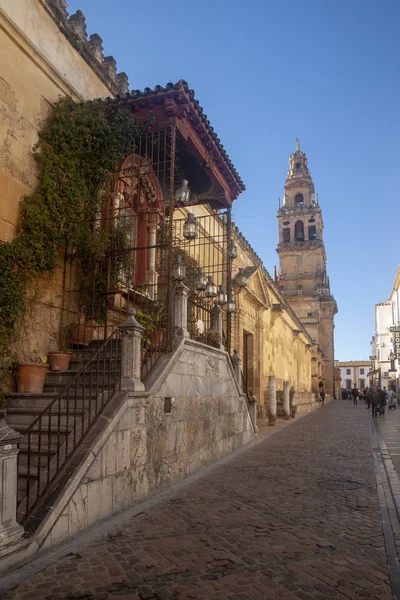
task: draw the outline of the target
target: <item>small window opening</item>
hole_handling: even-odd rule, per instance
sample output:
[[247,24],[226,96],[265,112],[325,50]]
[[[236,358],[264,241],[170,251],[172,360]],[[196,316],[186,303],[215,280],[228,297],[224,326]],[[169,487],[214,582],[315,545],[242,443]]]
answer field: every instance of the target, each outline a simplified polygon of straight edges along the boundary
[[304,199],[303,194],[296,194],[295,199],[295,203],[296,205],[301,206],[304,204]]
[[165,397],[164,400],[164,414],[170,414],[172,410],[172,398],[170,397]]
[[303,221],[297,221],[295,225],[295,241],[304,241],[304,226]]
[[309,240],[316,240],[316,226],[309,226],[308,229],[309,236]]

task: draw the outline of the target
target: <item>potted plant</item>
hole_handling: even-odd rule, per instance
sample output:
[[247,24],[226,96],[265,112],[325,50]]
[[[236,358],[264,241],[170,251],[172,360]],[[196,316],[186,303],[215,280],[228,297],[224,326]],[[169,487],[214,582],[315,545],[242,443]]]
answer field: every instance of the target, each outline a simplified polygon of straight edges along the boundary
[[17,369],[17,389],[19,393],[24,393],[28,392],[33,393],[42,393],[45,379],[48,369],[47,356],[40,356],[37,350],[33,350],[30,356],[27,357],[27,362],[20,363]]
[[68,371],[72,354],[71,350],[64,351],[63,349],[58,351],[53,351],[48,353],[49,362],[50,364],[50,369],[53,371]]
[[142,346],[141,355],[142,362],[144,361],[147,349],[149,349],[151,345],[152,341],[152,337],[155,331],[155,326],[153,320],[152,315],[146,312],[140,311],[136,311],[135,318],[145,329],[142,336],[142,341],[141,348]]
[[75,348],[80,348],[88,345],[92,342],[95,330],[97,326],[92,320],[87,320],[83,319],[71,325],[71,334],[73,346]]
[[205,339],[205,343],[213,347],[220,348],[221,336],[215,329],[210,328],[206,330]]

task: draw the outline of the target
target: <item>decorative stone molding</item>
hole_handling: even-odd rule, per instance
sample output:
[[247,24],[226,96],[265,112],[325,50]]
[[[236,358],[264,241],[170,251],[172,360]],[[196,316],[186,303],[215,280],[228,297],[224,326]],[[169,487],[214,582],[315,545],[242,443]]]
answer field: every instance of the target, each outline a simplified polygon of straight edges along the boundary
[[85,41],[87,40],[87,33],[86,22],[85,18],[83,14],[79,9],[77,12],[73,14],[69,17],[68,22],[71,28],[78,37]]
[[47,6],[57,19],[63,20],[67,19],[68,15],[67,8],[67,4],[66,0],[46,0],[46,2]]
[[74,48],[91,67],[114,96],[123,95],[129,91],[129,83],[126,73],[117,73],[115,57],[111,56],[103,57],[103,52],[102,39],[97,33],[91,34],[89,40],[87,38],[87,32],[85,16],[82,11],[78,10],[68,18],[67,4],[66,0],[42,0],[44,6],[57,25],[60,30]]
[[116,61],[114,57],[112,56],[106,56],[108,57],[104,57],[103,62],[102,64],[108,75],[113,81],[116,81],[117,75],[116,65]]
[[103,47],[102,43],[103,41],[101,37],[96,33],[90,35],[89,41],[87,43],[87,47],[93,56],[98,62],[102,64],[104,56],[103,55]]

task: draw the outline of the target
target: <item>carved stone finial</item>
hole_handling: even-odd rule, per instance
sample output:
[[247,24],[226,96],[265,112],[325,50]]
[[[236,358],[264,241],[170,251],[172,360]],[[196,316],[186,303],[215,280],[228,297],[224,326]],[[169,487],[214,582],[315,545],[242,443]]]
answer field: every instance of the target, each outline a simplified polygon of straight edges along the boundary
[[300,151],[300,143],[297,137],[296,139],[296,152]]
[[76,12],[69,17],[68,22],[70,26],[76,35],[86,42],[87,37],[86,22],[85,17],[81,10],[77,10]]
[[108,75],[111,79],[115,81],[117,77],[116,65],[116,61],[114,57],[112,56],[108,56],[103,58],[103,66],[105,69]]
[[145,331],[145,327],[144,327],[137,321],[135,317],[137,311],[131,307],[128,311],[128,317],[126,321],[120,324],[118,328],[122,331],[126,333],[132,331],[136,331],[142,333]]
[[68,16],[67,8],[67,4],[66,0],[47,0],[47,5],[49,8],[58,19],[62,20],[66,20]]
[[122,72],[117,74],[118,89],[118,93],[119,95],[123,95],[129,92],[129,82],[127,74],[124,72]]
[[87,42],[87,46],[89,50],[93,55],[95,59],[101,63],[102,63],[103,59],[103,48],[102,44],[103,40],[102,39],[98,34],[95,33],[90,35],[89,41]]
[[233,350],[233,355],[231,359],[233,364],[240,364],[241,360],[238,354],[238,350],[236,349]]

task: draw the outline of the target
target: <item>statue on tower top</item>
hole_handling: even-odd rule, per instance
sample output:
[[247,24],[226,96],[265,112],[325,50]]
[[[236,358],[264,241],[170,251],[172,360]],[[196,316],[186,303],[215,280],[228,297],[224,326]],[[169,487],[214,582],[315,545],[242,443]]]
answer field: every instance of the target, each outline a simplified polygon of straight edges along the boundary
[[296,139],[296,152],[300,151],[300,143],[297,137]]

